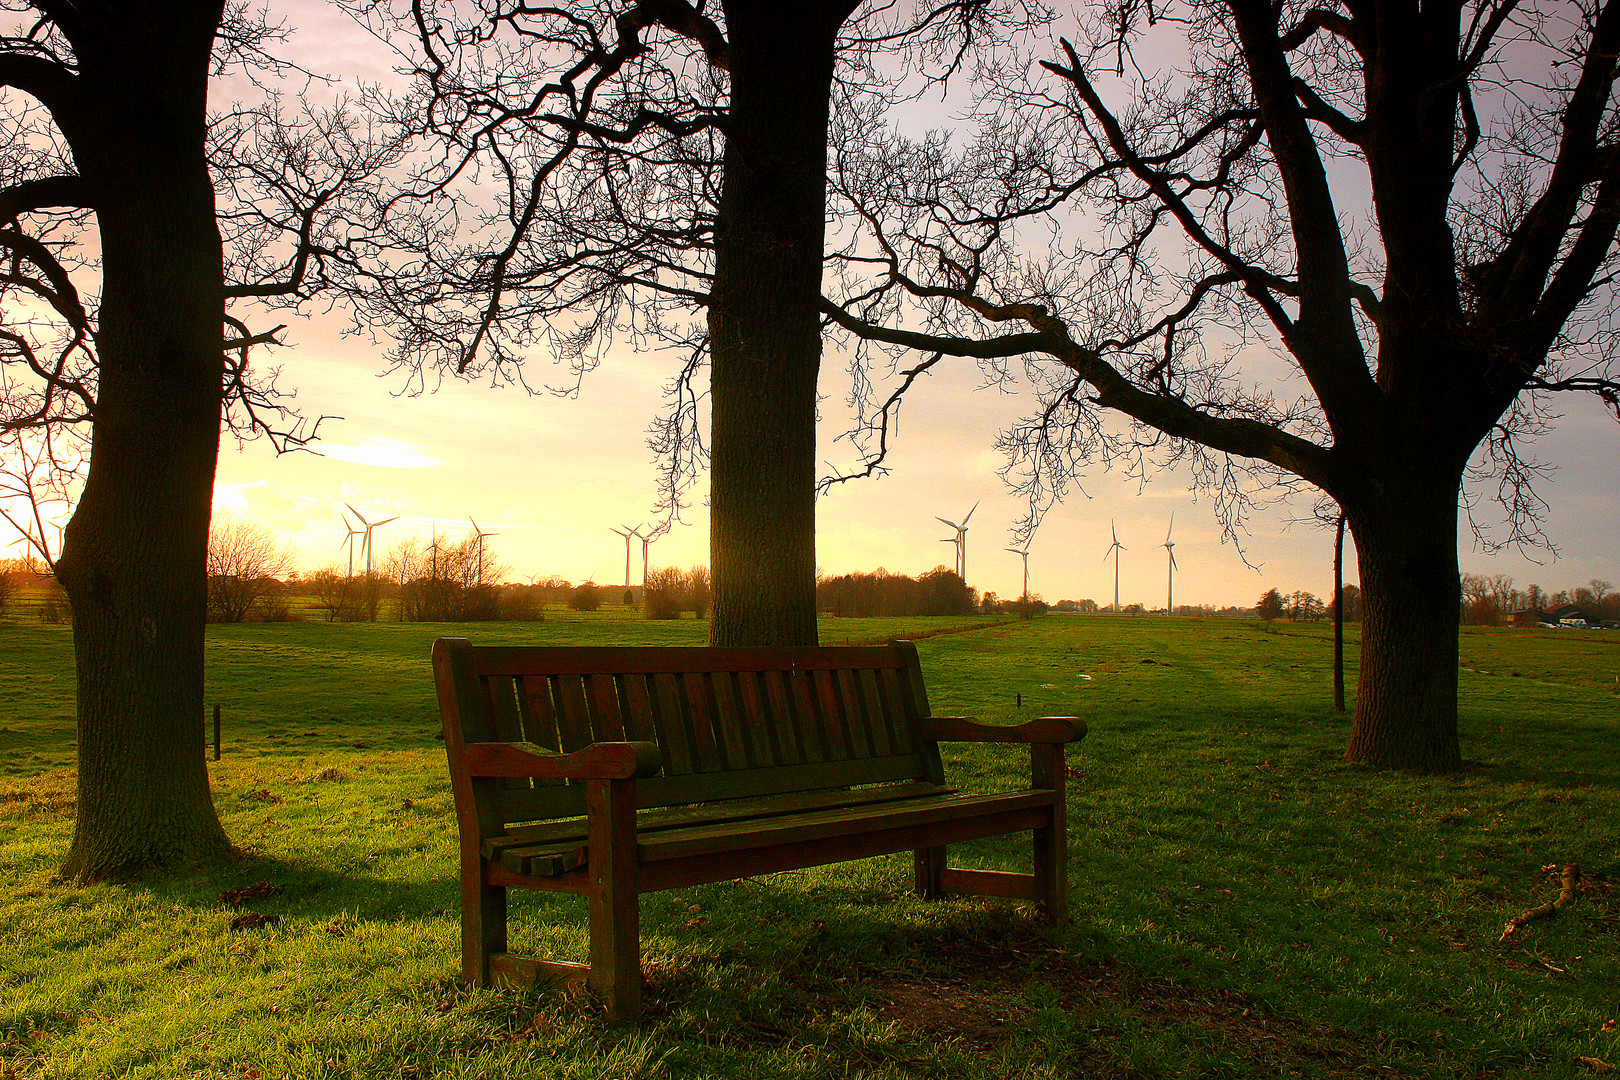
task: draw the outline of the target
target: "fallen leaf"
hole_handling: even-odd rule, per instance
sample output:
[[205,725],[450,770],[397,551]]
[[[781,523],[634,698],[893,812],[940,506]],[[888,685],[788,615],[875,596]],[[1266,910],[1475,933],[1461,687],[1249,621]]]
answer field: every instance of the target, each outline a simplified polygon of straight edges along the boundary
[[251,930],[269,926],[278,926],[283,920],[281,915],[266,915],[250,911],[238,916],[230,923],[229,929],[234,932]]
[[1576,1064],[1584,1067],[1599,1075],[1607,1074],[1613,1071],[1613,1066],[1599,1059],[1582,1056],[1577,1056],[1573,1059]]
[[216,899],[233,907],[240,907],[244,901],[280,895],[284,889],[282,885],[265,881],[260,881],[256,883],[220,893]]

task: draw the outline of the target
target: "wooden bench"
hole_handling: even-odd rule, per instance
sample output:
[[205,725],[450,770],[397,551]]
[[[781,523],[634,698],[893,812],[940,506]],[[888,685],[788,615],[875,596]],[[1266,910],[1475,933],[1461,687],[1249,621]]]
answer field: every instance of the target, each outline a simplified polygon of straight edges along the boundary
[[[604,997],[611,1020],[634,1021],[640,1008],[639,894],[907,850],[914,851],[916,888],[924,895],[985,895],[1040,902],[1053,921],[1067,920],[1064,744],[1082,738],[1087,728],[1076,718],[1046,718],[1010,728],[932,717],[914,645],[778,649],[525,647],[476,647],[464,638],[442,638],[433,647],[433,662],[460,834],[463,973],[473,984],[526,984],[540,974],[585,981]],[[529,960],[506,952],[506,891],[510,886],[582,894],[589,898],[590,964]],[[1030,744],[1032,765],[1028,789],[986,795],[966,794],[946,785],[938,744],[947,740]],[[947,868],[946,844],[1017,832],[1033,832],[1033,874]]]

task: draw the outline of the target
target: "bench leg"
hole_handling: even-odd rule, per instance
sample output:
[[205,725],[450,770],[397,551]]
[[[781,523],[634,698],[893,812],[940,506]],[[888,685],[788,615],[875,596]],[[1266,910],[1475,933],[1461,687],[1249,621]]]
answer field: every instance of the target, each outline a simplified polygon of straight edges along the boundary
[[1069,919],[1067,868],[1066,793],[1065,787],[1066,769],[1062,746],[1050,744],[1033,744],[1032,749],[1032,786],[1056,789],[1057,798],[1052,807],[1052,818],[1047,826],[1033,829],[1033,857],[1036,882],[1048,919],[1054,923],[1066,923]]
[[919,896],[928,899],[937,899],[944,896],[945,892],[941,876],[947,864],[947,849],[943,846],[914,850],[915,890]]
[[[1066,834],[1061,821],[1052,826],[1034,829],[1034,874],[1047,918],[1054,923],[1062,924],[1069,921],[1066,863]],[[1057,815],[1061,820],[1061,809]]]
[[462,962],[463,977],[474,986],[491,986],[490,959],[492,955],[505,954],[507,947],[507,891],[505,887],[493,886],[484,883],[481,860],[474,856],[469,867],[464,860],[461,905]]
[[604,998],[610,1023],[635,1023],[639,1018],[643,983],[639,960],[639,901],[636,860],[634,782],[593,780],[587,782],[590,885],[590,972],[587,983]]

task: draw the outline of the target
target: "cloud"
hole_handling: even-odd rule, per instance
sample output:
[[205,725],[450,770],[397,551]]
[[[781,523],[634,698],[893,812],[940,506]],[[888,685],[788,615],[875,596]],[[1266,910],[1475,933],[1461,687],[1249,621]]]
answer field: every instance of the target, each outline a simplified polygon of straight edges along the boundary
[[442,464],[441,460],[421,452],[421,448],[413,444],[375,436],[359,436],[351,443],[322,443],[314,452],[320,456],[352,464],[393,469],[416,469],[436,467]]

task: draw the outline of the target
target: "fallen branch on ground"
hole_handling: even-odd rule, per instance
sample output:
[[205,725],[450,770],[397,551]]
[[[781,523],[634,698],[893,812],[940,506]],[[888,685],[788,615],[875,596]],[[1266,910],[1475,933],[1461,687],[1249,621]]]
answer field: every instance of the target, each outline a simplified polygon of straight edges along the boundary
[[1580,872],[1576,863],[1570,863],[1565,866],[1561,875],[1561,890],[1557,898],[1550,902],[1528,910],[1508,922],[1499,941],[1507,940],[1526,924],[1537,919],[1554,917],[1573,900],[1576,888],[1580,878]]

